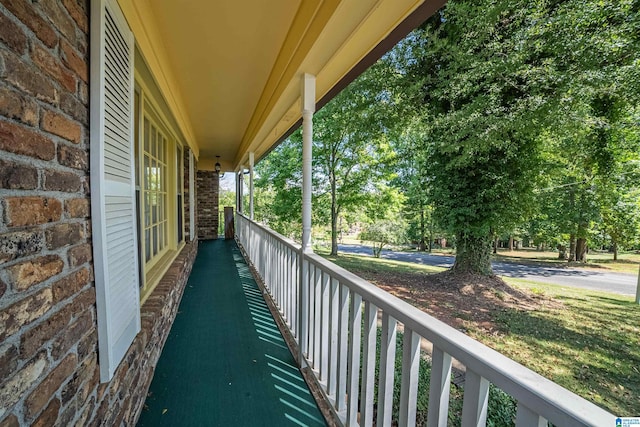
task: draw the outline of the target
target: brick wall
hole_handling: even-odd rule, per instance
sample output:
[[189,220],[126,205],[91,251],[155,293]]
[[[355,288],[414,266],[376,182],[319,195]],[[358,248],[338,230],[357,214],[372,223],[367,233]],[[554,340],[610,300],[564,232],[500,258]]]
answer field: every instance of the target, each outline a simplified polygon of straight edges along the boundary
[[219,216],[218,212],[219,200],[219,174],[214,171],[197,171],[196,181],[197,193],[197,209],[198,239],[216,239],[218,236],[218,230]]
[[187,245],[142,308],[142,328],[110,383],[99,384],[97,344],[97,325],[93,276],[90,214],[88,100],[88,0],[0,0],[0,427],[23,425],[134,425],[142,407],[155,365],[173,319],[197,250],[197,242]]

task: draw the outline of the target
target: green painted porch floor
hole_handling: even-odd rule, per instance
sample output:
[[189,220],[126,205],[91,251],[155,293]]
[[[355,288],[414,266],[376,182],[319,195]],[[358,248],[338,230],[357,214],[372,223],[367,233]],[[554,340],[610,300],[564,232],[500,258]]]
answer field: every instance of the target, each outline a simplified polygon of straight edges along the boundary
[[144,409],[137,426],[314,426],[326,424],[285,343],[237,246],[234,241],[215,240],[202,242],[183,296],[177,315],[157,366]]

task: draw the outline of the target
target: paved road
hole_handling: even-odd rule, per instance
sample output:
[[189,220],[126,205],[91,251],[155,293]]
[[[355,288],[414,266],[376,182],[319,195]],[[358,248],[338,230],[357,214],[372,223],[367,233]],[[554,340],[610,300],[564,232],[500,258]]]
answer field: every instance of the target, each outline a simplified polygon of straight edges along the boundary
[[[502,276],[525,279],[554,284],[616,293],[635,297],[637,284],[637,274],[617,273],[587,269],[539,266],[506,262],[493,262],[492,265],[495,273]],[[401,252],[384,250],[381,256],[387,259],[409,262],[413,262],[421,264],[446,268],[451,267],[454,261],[454,256],[431,255],[427,253],[415,252]],[[371,248],[363,245],[342,245],[338,246],[340,252],[372,256]]]

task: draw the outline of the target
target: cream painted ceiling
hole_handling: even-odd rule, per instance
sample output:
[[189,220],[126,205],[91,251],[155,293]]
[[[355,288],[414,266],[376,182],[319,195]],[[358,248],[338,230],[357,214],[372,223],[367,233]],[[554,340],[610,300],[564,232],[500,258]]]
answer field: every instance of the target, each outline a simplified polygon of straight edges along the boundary
[[253,150],[258,158],[270,149],[300,118],[300,82],[303,72],[317,77],[316,100],[321,99],[354,67],[417,8],[436,10],[445,0],[382,0],[252,0],[242,1],[224,0],[119,0],[134,32],[137,42],[180,126],[182,132],[199,153],[199,168],[211,168],[218,154],[225,170],[234,170],[248,162],[248,153]]
[[213,158],[217,155],[228,161],[235,158],[237,147],[244,134],[299,5],[301,0],[275,0],[251,2],[251,8],[244,1],[203,2],[164,0],[153,0],[153,11],[162,34],[164,45],[186,103],[186,109],[203,157]]

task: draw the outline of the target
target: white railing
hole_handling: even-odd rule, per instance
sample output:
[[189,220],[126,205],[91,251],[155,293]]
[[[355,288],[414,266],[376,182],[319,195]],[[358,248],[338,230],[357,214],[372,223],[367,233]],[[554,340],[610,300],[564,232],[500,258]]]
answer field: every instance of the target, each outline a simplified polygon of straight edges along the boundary
[[[615,416],[414,307],[359,277],[313,253],[301,254],[300,245],[237,213],[236,230],[238,241],[263,280],[266,288],[295,339],[305,363],[311,368],[334,410],[345,425],[373,425],[374,382],[376,365],[379,369],[377,404],[377,426],[390,426],[392,417],[397,326],[402,323],[404,330],[402,351],[399,417],[399,426],[415,426],[421,340],[432,343],[431,372],[427,426],[447,426],[452,357],[466,368],[462,414],[462,426],[482,426],[486,424],[489,383],[493,384],[517,400],[516,426],[546,426],[548,421],[557,426],[615,426]],[[376,341],[379,315],[381,319],[381,336],[379,354]]]

